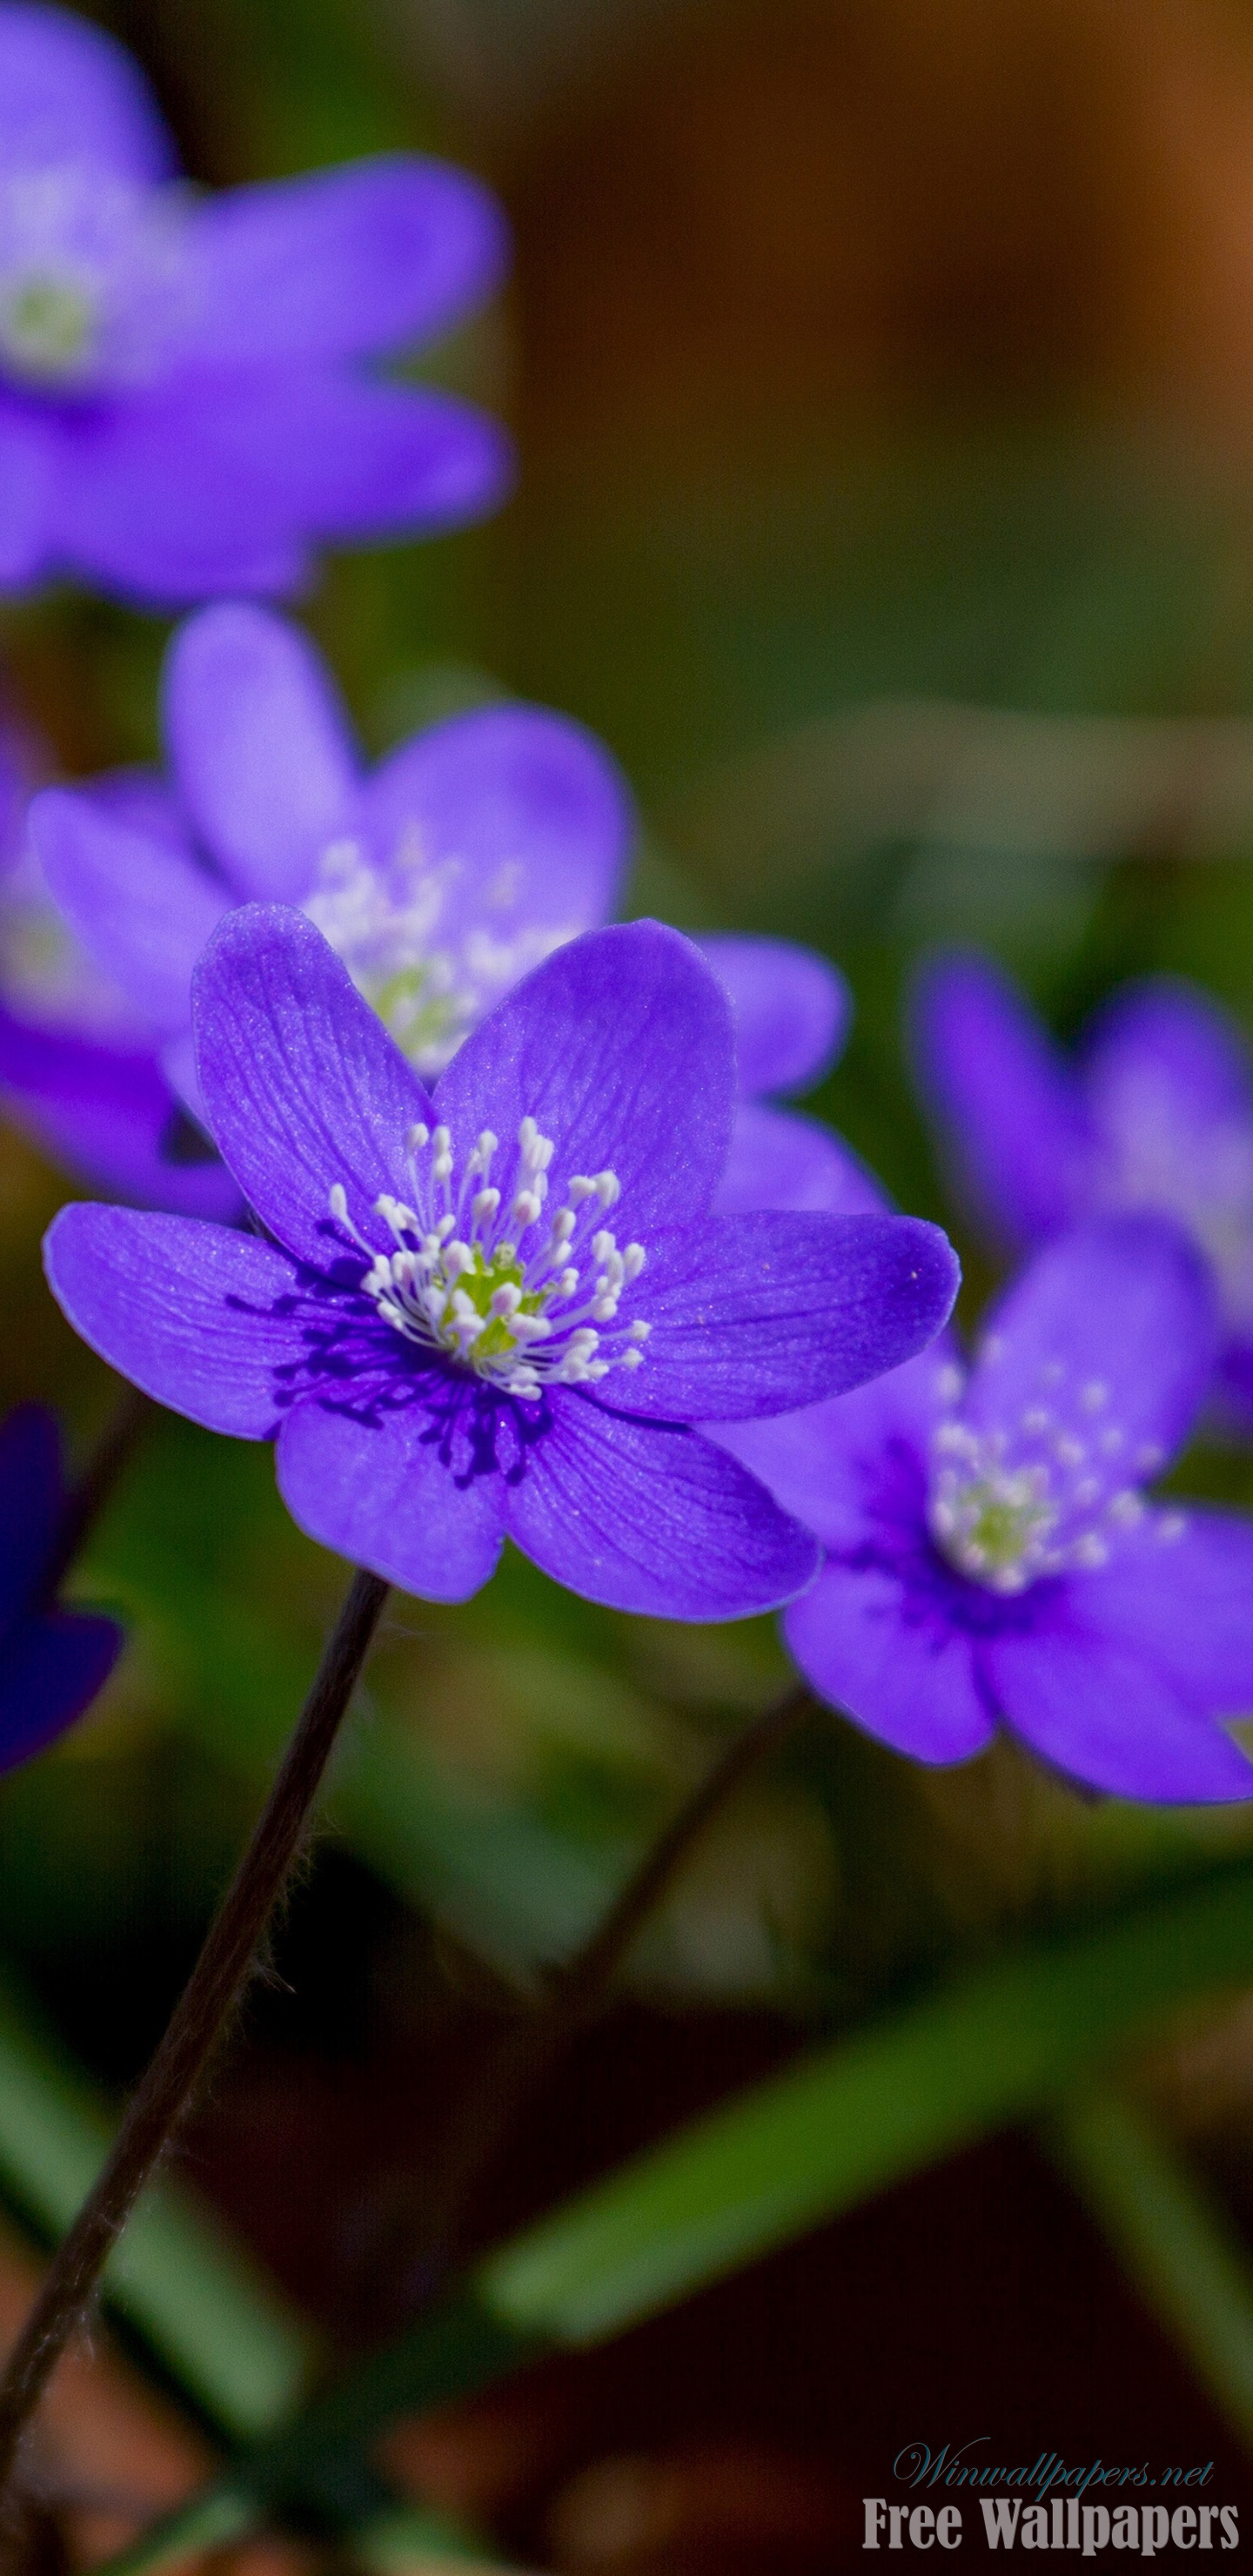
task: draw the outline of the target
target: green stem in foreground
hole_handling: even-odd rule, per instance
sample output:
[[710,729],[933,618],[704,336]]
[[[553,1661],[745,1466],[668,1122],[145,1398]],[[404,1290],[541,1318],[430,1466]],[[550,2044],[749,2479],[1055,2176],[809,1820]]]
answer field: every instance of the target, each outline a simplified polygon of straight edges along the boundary
[[58,2360],[89,2312],[104,2264],[140,2193],[169,2145],[237,2002],[264,1927],[281,1893],[390,1587],[373,1573],[356,1572],[269,1798],[163,2038],[134,2096],[100,2177],[56,2255],[0,2384],[0,2502],[9,2483],[21,2437]]

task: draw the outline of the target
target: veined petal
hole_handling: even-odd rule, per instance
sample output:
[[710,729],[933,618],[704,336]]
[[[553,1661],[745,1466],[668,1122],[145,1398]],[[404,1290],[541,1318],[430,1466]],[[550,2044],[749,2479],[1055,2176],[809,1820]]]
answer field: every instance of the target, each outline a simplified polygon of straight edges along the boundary
[[215,885],[186,849],[180,851],[168,838],[154,839],[122,818],[108,815],[94,798],[65,789],[50,789],[33,799],[29,827],[49,889],[87,954],[147,1017],[156,1036],[184,1028],[190,1012],[190,978],[195,962],[230,902],[224,887]]
[[839,1135],[812,1119],[758,1102],[740,1101],[736,1114],[728,1159],[712,1202],[713,1214],[729,1217],[764,1209],[851,1215],[886,1213],[889,1204],[880,1184]]
[[80,1716],[106,1682],[125,1641],[122,1629],[110,1618],[67,1611],[53,1611],[22,1623],[5,1645],[0,1667],[0,1773],[42,1751]]
[[342,1183],[353,1223],[371,1239],[384,1240],[372,1209],[379,1194],[405,1192],[405,1142],[411,1126],[434,1117],[427,1094],[321,934],[300,913],[276,906],[245,906],[226,917],[196,971],[192,991],[199,1084],[212,1134],[246,1198],[273,1233],[298,1258],[324,1268],[348,1248],[328,1215],[329,1190]]
[[661,1238],[650,1250],[637,1305],[651,1326],[644,1362],[625,1389],[617,1374],[606,1384],[605,1400],[633,1412],[677,1420],[725,1422],[793,1410],[850,1389],[910,1358],[933,1339],[951,1310],[960,1275],[955,1255],[940,1229],[917,1219],[879,1216],[845,1218],[764,1213],[731,1220],[712,1220],[680,1238]]
[[955,957],[936,961],[919,982],[914,1005],[915,1052],[922,1095],[938,1126],[946,1157],[974,1210],[998,1239],[1017,1249],[1069,1222],[1085,1205],[1096,1146],[1077,1081],[1008,978],[979,957]]
[[52,1292],[78,1334],[106,1361],[157,1401],[212,1430],[256,1440],[273,1436],[282,1411],[283,1371],[292,1371],[305,1356],[308,1330],[293,1264],[272,1246],[232,1229],[186,1219],[76,1203],[61,1210],[45,1236],[45,1269]]
[[739,1086],[744,1098],[811,1089],[829,1068],[843,1043],[851,1015],[851,999],[845,980],[829,961],[814,951],[782,939],[721,934],[697,934],[695,940],[729,996],[735,1021]]
[[[435,1087],[436,1108],[457,1141],[489,1124],[509,1150],[527,1114],[555,1141],[553,1181],[612,1167],[621,1185],[620,1225],[647,1240],[658,1228],[692,1223],[705,1209],[726,1160],[734,1108],[734,1057],[730,1007],[710,970],[682,935],[654,922],[640,922],[589,933],[563,947],[512,990],[464,1044]],[[512,1184],[508,1165],[493,1170],[506,1192]]]
[[507,1487],[507,1530],[519,1547],[557,1581],[584,1597],[619,1610],[686,1621],[732,1619],[778,1607],[811,1580],[819,1559],[815,1544],[744,1469],[697,1434],[671,1424],[651,1424],[615,1415],[564,1388],[553,1398],[550,1423],[527,1450],[522,1471]]
[[0,163],[6,170],[31,169],[62,162],[91,163],[128,177],[153,181],[169,176],[174,166],[172,148],[148,86],[132,57],[105,33],[66,9],[9,0],[0,12]]
[[1117,1474],[1133,1485],[1160,1471],[1191,1427],[1212,1369],[1218,1336],[1214,1294],[1208,1270],[1184,1233],[1162,1218],[1130,1215],[1080,1226],[1047,1247],[992,1309],[962,1407],[966,1419],[979,1433],[1002,1431],[1012,1440],[1033,1408],[1047,1407],[1058,1440],[1090,1446],[1105,1475]]
[[479,1409],[474,1390],[450,1388],[445,1380],[440,1404],[411,1403],[367,1415],[321,1401],[299,1403],[284,1421],[277,1451],[279,1489],[295,1520],[312,1538],[421,1598],[450,1602],[467,1600],[491,1578],[504,1540],[504,1484],[498,1471],[475,1452]]
[[262,607],[247,602],[225,602],[206,609],[179,628],[167,658],[164,685],[165,725],[180,793],[199,833],[239,896],[296,902],[311,884],[317,850],[348,826],[357,785],[357,766],[346,715],[323,663],[300,630]]
[[829,1564],[811,1590],[789,1609],[783,1626],[788,1646],[800,1669],[819,1695],[893,1749],[927,1764],[949,1764],[970,1758],[986,1746],[996,1730],[977,1678],[969,1637],[919,1608],[904,1577],[877,1565],[860,1571]]
[[1190,1707],[1148,1657],[1111,1640],[1101,1641],[1083,1626],[1068,1634],[1065,1607],[1050,1625],[980,1641],[980,1664],[1008,1724],[1041,1758],[1061,1772],[1105,1793],[1162,1804],[1218,1803],[1253,1798],[1253,1767],[1219,1726]]
[[446,329],[496,289],[508,264],[508,234],[503,214],[493,195],[469,174],[439,161],[397,154],[223,193],[196,210],[189,248],[195,282],[194,353],[198,363],[272,362],[289,355],[343,358],[396,348]]
[[55,1547],[64,1497],[60,1431],[55,1415],[43,1405],[28,1403],[15,1407],[0,1423],[0,1631],[5,1637],[4,1656],[8,1653],[9,1633],[38,1589]]

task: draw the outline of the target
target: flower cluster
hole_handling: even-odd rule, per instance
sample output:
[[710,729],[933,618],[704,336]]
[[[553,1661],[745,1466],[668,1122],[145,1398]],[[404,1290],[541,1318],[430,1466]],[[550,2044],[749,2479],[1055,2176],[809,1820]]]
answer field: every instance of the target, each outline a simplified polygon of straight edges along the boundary
[[1222,1722],[1253,1713],[1253,1523],[1212,1510],[1155,1503],[1141,1490],[1178,1454],[1205,1391],[1218,1333],[1206,1267],[1180,1231],[1158,1217],[1141,1215],[1092,1220],[1038,1254],[993,1313],[968,1372],[951,1341],[836,1404],[825,1403],[780,1422],[729,1426],[718,1435],[824,1543],[824,1572],[786,1617],[791,1651],[818,1691],[887,1743],[925,1762],[952,1763],[979,1752],[1003,1723],[1059,1772],[1102,1790],[1158,1801],[1238,1800],[1253,1795],[1253,1770]]
[[230,589],[286,592],[302,580],[311,543],[433,531],[479,515],[499,501],[511,473],[508,443],[496,425],[453,397],[376,378],[365,363],[440,334],[493,291],[505,267],[504,223],[490,194],[461,171],[402,154],[308,177],[201,198],[179,182],[170,142],[139,72],[118,46],[80,18],[34,0],[7,0],[0,7],[0,589],[70,572],[141,601],[179,602]]
[[995,1240],[1017,1252],[1090,1215],[1129,1209],[1154,1209],[1181,1224],[1210,1265],[1223,1324],[1216,1382],[1226,1410],[1253,1424],[1253,1069],[1240,1033],[1208,996],[1185,983],[1159,977],[1123,988],[1085,1031],[1073,1062],[1067,1060],[1004,975],[982,958],[959,957],[936,962],[920,985],[916,1018],[917,1053],[923,1090],[964,1194]]

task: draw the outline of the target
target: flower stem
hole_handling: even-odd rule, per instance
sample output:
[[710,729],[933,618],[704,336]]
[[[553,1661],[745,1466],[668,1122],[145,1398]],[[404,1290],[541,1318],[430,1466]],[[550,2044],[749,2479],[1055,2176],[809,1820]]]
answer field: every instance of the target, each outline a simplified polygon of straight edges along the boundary
[[269,1798],[162,2040],[135,2094],[99,2179],[56,2255],[0,2384],[0,2503],[11,2476],[21,2436],[63,2351],[86,2319],[104,2264],[137,2199],[171,2141],[238,1999],[260,1937],[287,1876],[390,1587],[378,1576],[356,1572]]
[[585,1946],[551,1979],[541,2008],[507,2028],[488,2053],[466,2091],[445,2153],[433,2227],[428,2220],[429,2255],[422,2267],[423,2303],[434,2293],[463,2249],[461,2240],[472,2199],[495,2168],[513,2129],[570,2045],[606,2004],[619,1969],[704,1831],[751,1772],[777,1752],[803,1724],[815,1705],[805,1685],[794,1685],[778,1697],[728,1745],[647,1851]]

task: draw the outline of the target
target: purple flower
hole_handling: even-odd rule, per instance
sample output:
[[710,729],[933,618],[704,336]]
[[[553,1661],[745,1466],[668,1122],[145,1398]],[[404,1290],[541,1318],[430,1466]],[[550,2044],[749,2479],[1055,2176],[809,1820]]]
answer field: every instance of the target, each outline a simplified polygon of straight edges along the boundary
[[881,1187],[839,1135],[820,1123],[774,1105],[775,1097],[812,1089],[829,1068],[843,1043],[852,1009],[845,980],[829,962],[806,948],[779,939],[703,933],[696,940],[730,998],[735,1016],[741,1100],[727,1163],[714,1203],[716,1213],[734,1215],[764,1208],[844,1214],[881,1213],[886,1205]]
[[916,1028],[920,1078],[963,1192],[996,1241],[1017,1252],[1087,1215],[1126,1209],[1155,1209],[1183,1226],[1211,1264],[1223,1320],[1217,1384],[1230,1410],[1253,1423],[1253,1074],[1240,1031],[1205,993],[1165,977],[1127,985],[1097,1014],[1069,1062],[1001,971],[977,957],[954,957],[934,964],[919,989]]
[[39,1405],[23,1405],[0,1423],[0,1771],[9,1769],[43,1749],[79,1717],[109,1676],[123,1644],[123,1632],[110,1618],[58,1608],[53,1597],[55,1564],[62,1529],[65,1499],[59,1436],[55,1416]]
[[272,1241],[171,1217],[80,1205],[61,1211],[47,1237],[48,1279],[82,1337],[143,1388],[211,1429],[278,1440],[278,1481],[292,1515],[315,1538],[427,1598],[465,1599],[489,1578],[506,1534],[561,1583],[614,1607],[693,1620],[741,1616],[793,1596],[812,1576],[817,1551],[753,1477],[690,1426],[795,1406],[860,1381],[925,1344],[951,1306],[957,1265],[939,1230],[907,1219],[760,1215],[723,1221],[706,1213],[726,1157],[735,1101],[734,1038],[727,998],[687,940],[652,922],[590,933],[555,952],[468,1037],[429,1095],[323,938],[295,911],[257,906],[226,919],[196,973],[196,1052],[203,1109],[223,1157]]
[[[54,934],[41,914],[42,994],[13,995],[0,887],[0,977],[24,1018],[47,1000],[55,961],[62,1006],[55,1027],[94,1040],[118,1019],[150,1057],[135,1136],[123,1136],[117,1164],[74,1150],[73,1113],[50,1127],[47,1086],[65,1075],[62,1050],[31,1049],[28,1111],[61,1154],[118,1195],[191,1213],[226,1214],[229,1201],[188,1197],[222,1183],[222,1172],[170,1161],[170,1141],[192,1153],[196,1142],[167,1085],[200,1117],[190,1039],[190,972],[207,936],[231,906],[272,895],[301,906],[320,927],[420,1073],[432,1077],[505,990],[562,943],[611,914],[633,826],[628,791],[608,753],[583,729],[544,711],[512,705],[460,716],[412,739],[365,777],[330,678],[300,630],[256,606],[230,602],[191,617],[173,640],[164,678],[170,786],[123,775],[38,797],[30,812],[31,841],[43,859],[34,890],[47,913],[51,888],[63,916]],[[863,1214],[882,1207],[875,1185],[830,1131],[759,1098],[816,1082],[832,1057],[849,1012],[845,984],[826,960],[784,941],[720,936],[700,942],[736,1013],[741,1107],[716,1209],[730,1215],[765,1206]],[[0,1079],[20,1088],[20,1046],[0,1046]],[[115,1069],[90,1057],[103,1097],[116,1091]]]
[[137,67],[107,36],[67,12],[12,0],[0,7],[0,589],[69,573],[137,599],[170,604],[227,590],[289,591],[306,576],[309,545],[429,532],[473,518],[498,502],[509,476],[509,445],[495,423],[450,396],[378,379],[366,362],[442,332],[496,287],[506,258],[503,219],[488,192],[459,170],[404,154],[202,198],[178,180],[169,139]]
[[1227,1801],[1253,1796],[1253,1771],[1220,1722],[1253,1712],[1253,1524],[1216,1511],[1152,1504],[1141,1491],[1182,1445],[1203,1394],[1215,1349],[1216,1319],[1207,1269],[1178,1229],[1150,1215],[1096,1220],[1046,1247],[998,1305],[967,1377],[950,1340],[859,1392],[781,1421],[738,1426],[717,1434],[823,1542],[827,1560],[816,1586],[787,1613],[789,1648],[816,1689],[884,1742],[926,1763],[952,1763],[978,1753],[1003,1723],[1056,1770],[1103,1791],[1162,1802]]

